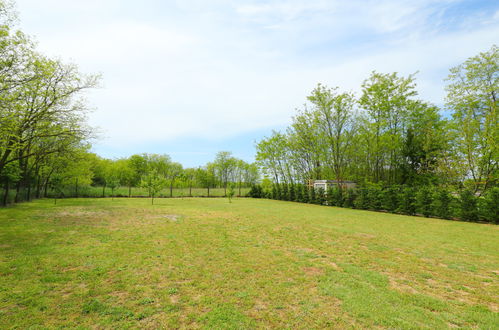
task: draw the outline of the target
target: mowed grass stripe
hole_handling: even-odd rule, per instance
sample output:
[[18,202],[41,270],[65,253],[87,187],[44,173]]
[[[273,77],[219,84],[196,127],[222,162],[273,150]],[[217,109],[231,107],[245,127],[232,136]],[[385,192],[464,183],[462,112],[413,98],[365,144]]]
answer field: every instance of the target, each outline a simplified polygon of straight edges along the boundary
[[62,199],[56,206],[48,199],[0,210],[0,326],[8,328],[79,326],[85,327],[246,328],[278,327],[301,328],[345,327],[420,328],[470,327],[493,328],[498,324],[499,269],[498,226],[405,216],[269,200],[237,199],[231,204],[225,199],[158,199],[153,207],[147,199]]

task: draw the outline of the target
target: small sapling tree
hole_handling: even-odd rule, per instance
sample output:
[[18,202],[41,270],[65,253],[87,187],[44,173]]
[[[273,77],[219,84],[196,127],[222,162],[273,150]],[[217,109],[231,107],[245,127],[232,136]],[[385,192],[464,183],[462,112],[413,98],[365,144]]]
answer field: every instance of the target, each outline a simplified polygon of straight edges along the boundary
[[150,197],[151,197],[151,205],[155,204],[154,203],[154,198],[158,192],[159,192],[166,187],[167,183],[165,179],[160,176],[156,170],[151,170],[149,173],[144,176],[141,182],[141,186],[147,189]]
[[227,192],[227,196],[230,204],[232,202],[232,198],[233,198],[235,194],[234,186],[231,182],[228,186]]

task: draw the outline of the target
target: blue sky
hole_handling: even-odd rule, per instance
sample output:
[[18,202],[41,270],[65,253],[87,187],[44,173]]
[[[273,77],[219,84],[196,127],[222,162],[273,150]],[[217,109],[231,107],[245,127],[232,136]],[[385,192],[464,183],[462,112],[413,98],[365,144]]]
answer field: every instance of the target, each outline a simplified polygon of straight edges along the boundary
[[362,81],[374,70],[381,72],[398,72],[405,75],[419,71],[417,78],[420,97],[439,105],[445,104],[444,80],[450,68],[499,42],[499,1],[422,0],[418,1],[388,0],[373,1],[307,0],[269,1],[184,0],[172,1],[149,0],[17,0],[21,29],[35,37],[42,52],[78,64],[83,72],[103,74],[102,88],[89,92],[86,96],[89,105],[95,109],[89,116],[90,123],[101,130],[101,138],[95,142],[93,150],[104,157],[115,158],[143,152],[167,153],[186,166],[200,166],[213,159],[216,151],[229,150],[237,157],[253,161],[255,142],[275,129],[283,129],[317,83],[339,87],[343,90],[357,92]]

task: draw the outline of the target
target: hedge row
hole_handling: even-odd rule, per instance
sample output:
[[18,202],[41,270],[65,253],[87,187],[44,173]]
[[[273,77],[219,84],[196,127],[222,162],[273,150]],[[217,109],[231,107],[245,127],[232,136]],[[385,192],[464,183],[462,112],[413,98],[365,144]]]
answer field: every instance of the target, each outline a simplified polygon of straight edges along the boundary
[[484,221],[494,223],[499,223],[499,187],[489,189],[484,196],[479,197],[469,190],[463,190],[458,195],[445,188],[426,186],[417,188],[406,186],[394,185],[385,187],[378,185],[367,185],[354,189],[331,188],[326,191],[322,189],[312,189],[302,184],[274,184],[271,189],[265,189],[259,185],[253,186],[248,194],[249,197],[258,198],[267,198],[271,199],[351,208],[367,210],[382,211],[393,213],[411,215],[422,215],[426,217],[436,217],[446,219],[459,219],[465,221]]

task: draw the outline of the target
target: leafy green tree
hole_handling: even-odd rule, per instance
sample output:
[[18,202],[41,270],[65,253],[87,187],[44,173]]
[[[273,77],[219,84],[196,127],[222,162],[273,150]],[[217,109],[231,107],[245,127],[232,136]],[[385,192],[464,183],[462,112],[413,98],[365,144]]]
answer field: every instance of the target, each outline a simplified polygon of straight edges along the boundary
[[153,168],[148,171],[146,175],[144,175],[141,182],[141,186],[147,189],[148,193],[151,198],[151,205],[154,205],[154,199],[157,194],[166,187],[167,181],[158,173],[157,169]]
[[[484,191],[493,183],[497,182],[499,178],[499,113],[498,108],[499,96],[499,49],[495,44],[490,50],[470,58],[460,65],[451,69],[448,79],[449,83],[447,87],[447,106],[452,112],[457,137],[456,141],[458,153],[462,155],[461,160],[467,166],[464,176],[472,179],[474,186],[474,192]],[[474,219],[474,215],[469,215]]]
[[342,180],[346,174],[349,157],[353,146],[353,136],[355,133],[355,127],[356,119],[354,114],[356,102],[354,95],[350,93],[337,93],[338,88],[328,88],[319,84],[307,99],[313,104],[314,117],[317,122],[318,131],[318,135],[324,143],[322,153],[324,161],[329,169],[334,173],[336,180]]
[[2,200],[2,205],[4,206],[8,205],[8,200],[10,188],[11,184],[18,182],[21,178],[21,172],[19,168],[17,163],[10,163],[8,164],[7,164],[2,173],[0,177],[0,178],[4,183],[4,192]]
[[228,190],[226,195],[227,195],[229,202],[230,203],[232,202],[232,198],[233,198],[235,194],[234,185],[235,184],[231,183],[228,186]]
[[397,182],[397,173],[401,163],[401,152],[403,141],[404,124],[406,123],[412,98],[417,95],[413,74],[406,77],[399,77],[397,73],[385,74],[374,72],[362,85],[362,94],[359,101],[360,105],[366,111],[367,117],[364,122],[363,135],[363,142],[369,146],[368,162],[372,176],[372,180],[376,183],[384,180],[391,184]]
[[237,166],[237,159],[233,157],[231,152],[223,151],[218,152],[213,163],[213,166],[215,170],[216,175],[221,185],[224,189],[224,195],[228,194],[227,193],[227,188],[228,184],[231,180]]

